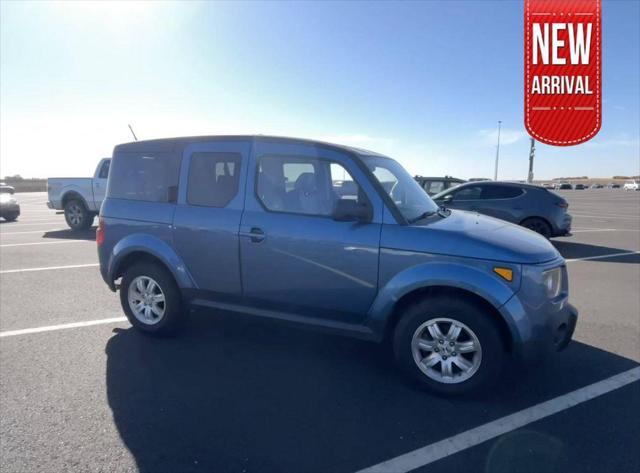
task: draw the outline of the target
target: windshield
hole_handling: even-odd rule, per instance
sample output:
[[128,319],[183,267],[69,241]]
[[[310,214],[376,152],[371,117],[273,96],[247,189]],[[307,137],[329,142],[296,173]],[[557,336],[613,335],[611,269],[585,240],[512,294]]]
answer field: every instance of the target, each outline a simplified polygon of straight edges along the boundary
[[437,212],[438,207],[428,195],[402,166],[395,161],[389,158],[372,156],[361,156],[364,162],[382,186],[384,190],[389,196],[405,219],[410,222],[418,219],[424,216]]

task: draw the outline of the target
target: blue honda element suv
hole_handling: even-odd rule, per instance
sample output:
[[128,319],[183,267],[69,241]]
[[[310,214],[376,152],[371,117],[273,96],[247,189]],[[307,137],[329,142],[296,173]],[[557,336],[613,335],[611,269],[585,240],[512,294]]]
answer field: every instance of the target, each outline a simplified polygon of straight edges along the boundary
[[375,341],[390,340],[400,367],[429,389],[446,395],[478,390],[494,381],[509,357],[529,363],[564,348],[572,338],[578,312],[568,302],[568,282],[565,261],[546,239],[527,229],[483,215],[438,207],[396,160],[368,151],[308,140],[260,136],[213,136],[152,140],[115,146],[106,196],[100,214],[97,238],[101,275],[112,290],[119,289],[122,307],[133,327],[153,335],[172,335],[183,323],[190,306],[202,306],[311,325],[342,334]]

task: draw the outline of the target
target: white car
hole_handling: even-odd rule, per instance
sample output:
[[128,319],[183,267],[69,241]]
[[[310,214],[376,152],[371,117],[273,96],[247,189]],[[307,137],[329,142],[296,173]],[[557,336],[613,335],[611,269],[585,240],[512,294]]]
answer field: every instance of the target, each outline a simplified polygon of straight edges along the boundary
[[98,213],[105,195],[111,158],[104,158],[98,163],[93,178],[48,178],[47,184],[48,196],[47,206],[52,209],[64,210],[65,218],[69,227],[73,230],[85,230],[92,226],[95,217]]
[[623,187],[624,190],[636,190],[636,191],[640,189],[640,183],[639,185],[638,181],[632,180],[630,181],[626,181]]

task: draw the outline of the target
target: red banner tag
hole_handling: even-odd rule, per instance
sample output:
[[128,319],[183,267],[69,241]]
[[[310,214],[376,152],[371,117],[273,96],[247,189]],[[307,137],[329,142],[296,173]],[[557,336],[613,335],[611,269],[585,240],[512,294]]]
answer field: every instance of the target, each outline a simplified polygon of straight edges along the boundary
[[544,143],[559,146],[575,145],[589,140],[595,136],[601,127],[601,0],[525,0],[525,126],[532,137]]

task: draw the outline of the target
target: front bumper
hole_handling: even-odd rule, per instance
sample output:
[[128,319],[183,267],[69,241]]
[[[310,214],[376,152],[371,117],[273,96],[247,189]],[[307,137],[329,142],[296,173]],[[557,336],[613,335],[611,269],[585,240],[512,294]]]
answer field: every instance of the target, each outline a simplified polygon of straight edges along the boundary
[[[562,257],[552,261],[535,265],[522,265],[522,278],[520,289],[499,309],[508,325],[512,336],[512,350],[515,357],[527,363],[536,363],[565,348],[571,341],[578,317],[578,310],[568,302],[569,289],[567,268]],[[550,297],[545,282],[545,274],[559,268],[562,274],[558,296]]]
[[562,218],[555,231],[554,237],[571,236],[572,216],[566,212],[562,217]]
[[49,209],[55,209],[54,205],[51,201],[47,201],[46,204]]
[[530,307],[526,309],[518,298],[514,297],[501,308],[503,315],[509,322],[513,344],[512,349],[514,357],[525,364],[534,364],[545,360],[555,353],[563,350],[568,346],[572,339],[578,319],[578,310],[566,300],[560,302],[561,306],[555,310],[541,309],[532,311]]
[[7,203],[0,205],[0,215],[3,216],[8,215],[12,215],[19,216],[20,214],[20,207],[18,203]]

